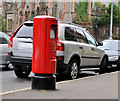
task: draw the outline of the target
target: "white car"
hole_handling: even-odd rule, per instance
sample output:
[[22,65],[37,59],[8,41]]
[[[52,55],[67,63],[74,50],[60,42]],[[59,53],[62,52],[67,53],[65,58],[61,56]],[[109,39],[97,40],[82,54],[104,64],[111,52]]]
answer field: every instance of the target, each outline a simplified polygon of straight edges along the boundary
[[3,68],[3,66],[8,67],[9,62],[8,49],[9,49],[8,46],[8,41],[10,37],[6,34],[2,32],[0,32],[0,66],[1,64]]
[[119,71],[120,69],[120,40],[114,40],[108,39],[110,40],[106,40],[102,41],[103,45],[99,47],[105,50],[107,55],[108,55],[109,66],[110,65],[112,67],[118,67]]
[[[101,73],[106,72],[108,59],[108,56],[106,55],[104,50],[97,48],[98,47],[98,43],[95,40],[87,30],[77,25],[70,23],[60,23],[59,21],[58,28],[58,40],[59,38],[57,45],[57,73],[64,74],[68,74],[71,79],[73,79],[77,78],[78,75],[82,68],[96,68],[96,67],[101,70],[100,71]],[[21,78],[26,77],[30,74],[32,66],[32,52],[33,48],[32,44],[33,34],[33,22],[31,21],[27,21],[29,22],[24,22],[16,31],[13,35],[10,40],[10,48],[11,50],[10,55],[11,53],[10,60],[11,62],[14,66],[14,70],[17,77]]]

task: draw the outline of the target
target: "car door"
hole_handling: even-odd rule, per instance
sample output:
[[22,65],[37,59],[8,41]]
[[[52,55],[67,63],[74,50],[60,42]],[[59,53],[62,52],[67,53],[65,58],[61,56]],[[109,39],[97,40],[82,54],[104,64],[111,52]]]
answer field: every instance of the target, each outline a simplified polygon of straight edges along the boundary
[[88,33],[85,29],[84,32],[86,36],[88,41],[87,50],[85,52],[85,57],[83,57],[89,60],[89,64],[90,66],[94,66],[98,65],[100,60],[100,56],[99,49],[97,47],[95,39],[89,34],[89,31]]
[[84,33],[83,34],[83,30],[79,28],[76,28],[76,39],[79,44],[79,47],[78,45],[79,49],[78,49],[79,51],[78,50],[79,53],[81,57],[81,66],[87,66],[90,64],[89,60],[90,62],[89,58],[84,58],[87,57],[88,57],[89,53],[88,55],[89,51],[88,53],[89,48],[87,44],[87,40]]
[[6,64],[7,60],[7,58],[8,52],[7,54],[8,50],[8,38],[4,37],[4,35],[2,33],[0,36],[0,50],[1,48],[0,53],[0,60],[1,58],[0,64]]

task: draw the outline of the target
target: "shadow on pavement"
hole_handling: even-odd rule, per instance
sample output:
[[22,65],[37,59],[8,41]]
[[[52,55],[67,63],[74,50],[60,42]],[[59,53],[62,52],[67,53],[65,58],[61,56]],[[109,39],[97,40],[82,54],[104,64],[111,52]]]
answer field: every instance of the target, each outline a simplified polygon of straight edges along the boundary
[[[80,78],[89,77],[87,76],[92,76],[97,75],[95,73],[87,71],[86,71],[84,72],[83,72],[79,74],[77,79]],[[56,75],[56,80],[57,82],[70,80],[72,79],[68,79],[70,78],[66,75]]]
[[[99,75],[99,73],[94,71],[83,71],[79,74],[77,79],[91,76]],[[67,75],[61,75],[57,74],[56,77],[56,82],[65,81],[70,80],[72,79],[69,79]],[[0,67],[0,71],[4,72],[13,71],[13,69],[9,69],[3,68],[1,69]],[[109,68],[108,73],[114,72],[119,70],[116,68]],[[27,78],[16,78],[20,80],[20,79],[25,80],[29,81],[27,80],[31,81],[31,77],[33,76],[31,76]]]

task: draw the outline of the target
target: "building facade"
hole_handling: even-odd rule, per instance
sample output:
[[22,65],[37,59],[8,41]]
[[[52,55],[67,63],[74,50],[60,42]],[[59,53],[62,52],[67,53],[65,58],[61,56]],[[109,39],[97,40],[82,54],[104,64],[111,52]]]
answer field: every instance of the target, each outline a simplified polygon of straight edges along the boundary
[[59,21],[63,21],[72,22],[75,20],[75,9],[73,0],[70,1],[72,2],[53,2],[53,0],[47,0],[44,2],[41,1],[43,0],[38,0],[38,2],[29,2],[25,0],[21,0],[21,2],[2,2],[2,7],[0,6],[2,9],[3,7],[2,14],[4,15],[7,20],[7,30],[8,30],[7,34],[11,35],[19,25],[23,23],[25,21],[32,20],[34,16],[39,15],[45,15],[52,16],[56,17]]
[[[21,24],[25,21],[32,20],[34,16],[41,15],[47,15],[56,17],[59,21],[74,22],[76,22],[75,3],[79,3],[80,0],[67,0],[70,2],[68,2],[65,0],[62,2],[55,0],[37,0],[37,2],[30,2],[30,0],[21,0],[21,2],[17,2],[17,0],[14,0],[14,2],[7,2],[3,1],[0,5],[0,11],[2,14],[7,20],[7,34],[12,35],[12,34],[15,30]],[[90,20],[91,21],[93,16],[95,16],[95,12],[93,11],[94,7],[94,4],[95,0],[86,0],[88,3],[88,8],[87,13],[88,11],[88,17]],[[102,27],[100,27],[98,32],[103,34],[99,34],[99,36],[103,37],[105,35],[109,35],[109,28],[104,26]],[[81,23],[82,26],[88,29],[91,34],[93,34],[93,29],[92,22],[88,23],[90,24],[86,23]],[[114,27],[113,31],[114,33],[119,34],[119,32],[120,28],[115,29]],[[110,2],[103,2],[104,5],[108,6]],[[119,7],[120,8],[120,1],[119,2],[119,3],[116,3]]]

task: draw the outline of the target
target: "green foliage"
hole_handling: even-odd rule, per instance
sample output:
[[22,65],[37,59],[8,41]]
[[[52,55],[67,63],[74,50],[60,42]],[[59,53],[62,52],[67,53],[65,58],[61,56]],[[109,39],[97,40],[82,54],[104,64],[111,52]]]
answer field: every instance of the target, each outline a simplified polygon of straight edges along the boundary
[[35,10],[31,10],[31,14],[32,18],[30,19],[33,19],[36,15],[35,14]]
[[[115,4],[113,4],[113,24],[117,26],[120,26],[120,12],[119,7]],[[109,15],[109,19],[110,19],[111,9],[111,2],[108,7],[106,9]]]
[[113,35],[112,38],[118,40],[120,40],[120,34],[118,35]]
[[93,11],[94,12],[96,16],[95,15],[92,19],[93,25],[94,28],[98,28],[100,24],[104,24],[102,23],[106,22],[104,18],[104,17],[107,15],[103,16],[105,13],[105,9],[106,9],[103,4],[99,2],[95,2],[94,8]]
[[88,6],[88,2],[80,2],[75,4],[75,9],[77,20],[78,24],[80,22],[88,22],[89,20],[88,19],[87,10]]
[[[100,27],[98,26],[107,25],[105,24],[109,25],[110,24],[111,10],[111,2],[108,7],[105,8],[106,12],[102,12],[101,13],[101,16],[100,17],[96,17],[96,16],[92,19],[93,25],[95,28]],[[120,26],[120,12],[119,7],[115,4],[113,4],[113,25],[118,26]],[[101,6],[100,7],[101,10],[102,11]]]
[[7,30],[7,19],[6,21],[5,16],[0,15],[0,29],[2,32],[6,32]]
[[95,5],[93,11],[94,13],[95,11],[96,15],[98,15],[104,12],[104,5],[103,4],[99,2],[95,2]]
[[[103,7],[102,4],[98,3],[95,3],[94,11],[96,11],[97,12],[95,17],[92,18],[93,25],[94,29],[97,33],[94,33],[97,35],[99,32],[96,31],[98,30],[100,26],[105,26],[109,28],[110,26],[111,12],[111,2],[108,7],[104,7],[104,9],[101,8]],[[115,4],[113,4],[113,26],[118,27],[120,27],[120,12],[119,7]],[[120,39],[120,34],[118,35],[114,35],[113,33],[113,39]]]

